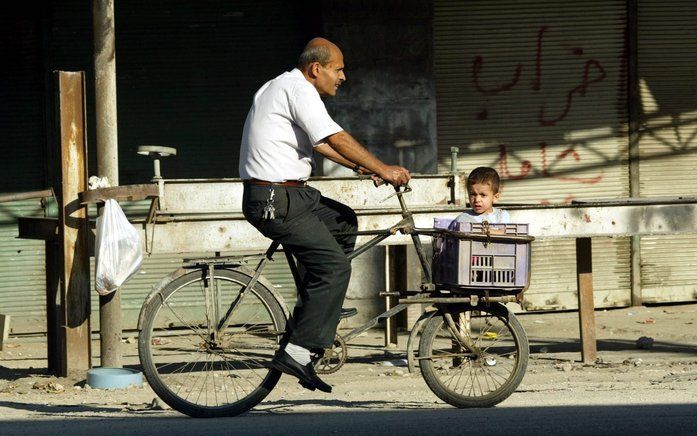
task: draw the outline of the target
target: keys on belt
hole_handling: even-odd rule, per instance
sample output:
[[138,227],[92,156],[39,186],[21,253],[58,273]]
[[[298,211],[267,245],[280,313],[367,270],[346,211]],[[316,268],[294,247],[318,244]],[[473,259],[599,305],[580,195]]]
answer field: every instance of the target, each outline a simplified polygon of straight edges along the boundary
[[269,198],[266,202],[263,212],[262,217],[265,219],[275,219],[275,208],[273,204],[274,202],[274,197],[275,193],[272,185],[270,185],[269,190]]

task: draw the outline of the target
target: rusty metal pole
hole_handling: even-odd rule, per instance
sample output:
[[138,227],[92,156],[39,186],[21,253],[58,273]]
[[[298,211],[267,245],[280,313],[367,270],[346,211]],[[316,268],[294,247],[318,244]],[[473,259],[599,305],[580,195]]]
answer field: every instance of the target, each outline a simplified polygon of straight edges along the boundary
[[[85,87],[84,72],[56,72],[58,99],[58,136],[60,140],[60,185],[56,191],[59,201],[59,218],[58,277],[60,297],[59,321],[61,329],[58,346],[52,343],[53,348],[50,352],[60,351],[60,357],[53,356],[51,370],[58,370],[59,375],[65,376],[74,371],[84,371],[91,367],[90,328],[90,292],[87,208],[79,203],[78,194],[87,189],[87,158],[85,126]],[[50,282],[48,286],[55,287],[56,282]],[[54,289],[48,289],[49,297]],[[55,321],[49,316],[48,322]]]
[[[100,177],[107,177],[112,186],[119,186],[118,167],[117,103],[116,93],[114,0],[93,0],[94,51],[95,76],[96,124],[97,156],[97,172]],[[122,367],[121,341],[122,329],[120,289],[107,296],[100,296],[100,354],[102,367]]]

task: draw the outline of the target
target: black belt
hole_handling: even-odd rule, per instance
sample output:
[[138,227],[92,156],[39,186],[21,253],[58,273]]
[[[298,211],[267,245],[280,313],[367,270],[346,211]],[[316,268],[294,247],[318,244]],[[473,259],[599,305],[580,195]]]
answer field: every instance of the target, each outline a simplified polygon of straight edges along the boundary
[[243,180],[245,184],[261,186],[272,186],[295,187],[303,187],[307,186],[307,182],[299,180],[289,180],[282,182],[271,182],[262,180],[254,179]]

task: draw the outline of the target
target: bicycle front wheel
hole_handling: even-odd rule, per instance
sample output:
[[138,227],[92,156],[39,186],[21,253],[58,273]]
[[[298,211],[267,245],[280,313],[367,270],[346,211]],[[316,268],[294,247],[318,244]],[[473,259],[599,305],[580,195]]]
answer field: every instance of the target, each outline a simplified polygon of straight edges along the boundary
[[[146,379],[158,396],[174,409],[193,417],[209,417],[232,416],[249,410],[265,398],[279,380],[280,372],[269,370],[267,364],[273,357],[285,328],[286,318],[280,303],[269,289],[259,282],[252,288],[241,294],[251,277],[238,271],[222,269],[216,271],[212,281],[208,270],[197,270],[179,277],[163,288],[159,296],[150,300],[143,309],[143,322],[139,337],[139,355]],[[230,321],[224,332],[218,328],[232,306]]]
[[515,390],[522,380],[526,371],[529,354],[528,340],[524,330],[518,319],[501,304],[494,303],[487,306],[449,305],[442,310],[448,310],[452,318],[457,334],[453,330],[442,316],[435,316],[430,319],[424,329],[419,345],[419,359],[422,375],[430,389],[441,399],[447,403],[459,408],[478,407],[490,407],[508,398]]

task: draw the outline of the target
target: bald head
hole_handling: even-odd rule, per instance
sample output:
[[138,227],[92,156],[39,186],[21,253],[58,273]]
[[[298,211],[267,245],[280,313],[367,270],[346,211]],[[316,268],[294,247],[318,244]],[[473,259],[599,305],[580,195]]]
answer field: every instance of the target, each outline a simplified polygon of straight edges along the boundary
[[310,64],[314,62],[318,62],[323,66],[327,66],[331,59],[333,54],[341,53],[338,47],[333,43],[327,39],[318,37],[310,40],[303,50],[298,60],[297,68],[304,72]]
[[327,96],[335,96],[340,85],[346,80],[344,72],[344,64],[343,55],[340,49],[336,45],[324,38],[313,38],[306,46],[299,58],[297,67],[303,74],[307,81],[313,85],[320,95]]

